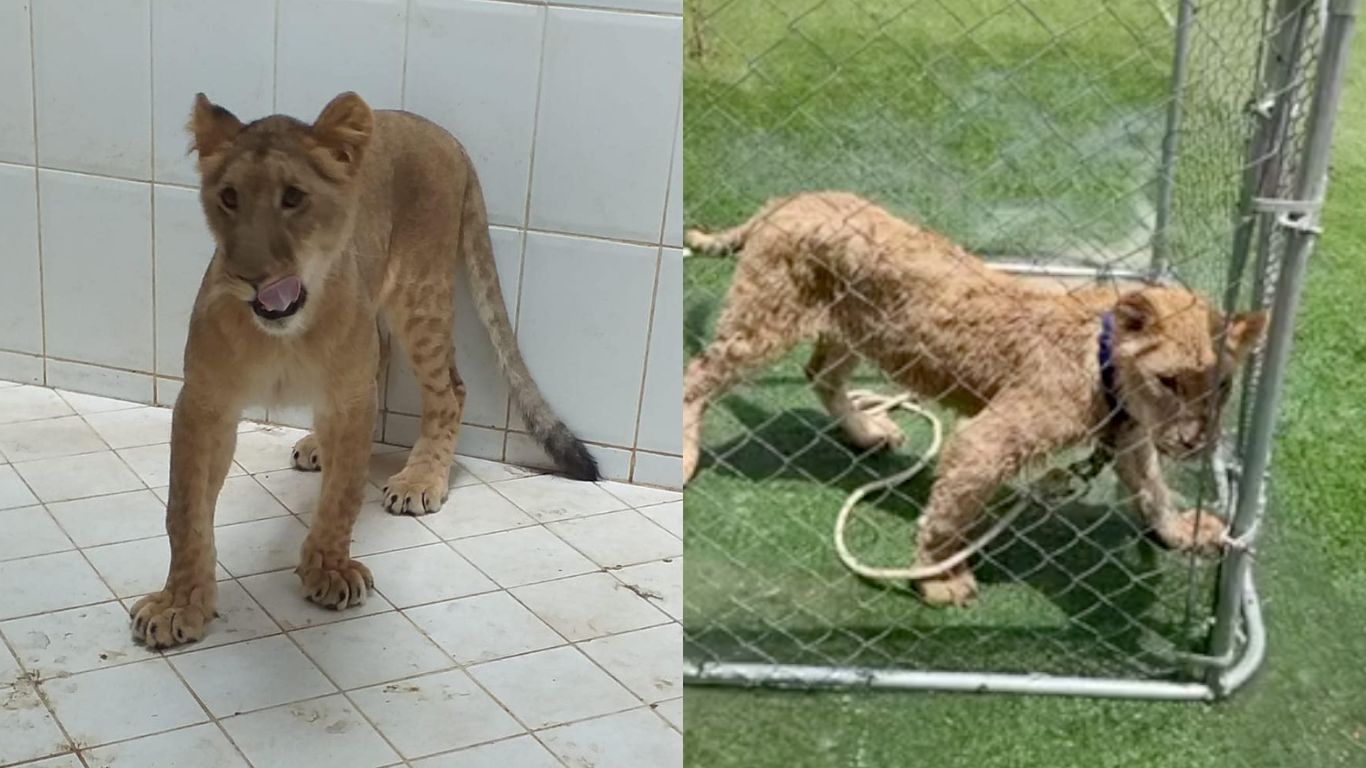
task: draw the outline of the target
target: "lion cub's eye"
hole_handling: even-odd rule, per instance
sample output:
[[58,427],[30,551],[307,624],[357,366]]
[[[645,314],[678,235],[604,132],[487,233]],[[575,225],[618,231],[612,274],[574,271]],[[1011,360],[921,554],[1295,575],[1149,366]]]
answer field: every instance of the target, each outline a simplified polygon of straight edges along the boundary
[[292,209],[298,207],[303,201],[305,194],[302,190],[294,186],[289,186],[284,189],[281,199],[281,206],[286,209]]
[[236,190],[229,186],[222,189],[219,196],[221,204],[228,210],[236,210],[238,202]]
[[1178,382],[1175,377],[1167,376],[1161,376],[1159,379],[1159,383],[1165,388],[1174,394],[1178,392]]

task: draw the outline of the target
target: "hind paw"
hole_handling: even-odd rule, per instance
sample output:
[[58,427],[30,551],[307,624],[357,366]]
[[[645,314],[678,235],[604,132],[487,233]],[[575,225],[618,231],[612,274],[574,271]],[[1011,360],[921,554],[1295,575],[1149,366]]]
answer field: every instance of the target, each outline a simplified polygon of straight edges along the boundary
[[292,455],[293,466],[297,469],[305,471],[321,471],[321,458],[319,444],[315,435],[311,433],[294,444]]
[[960,566],[940,576],[919,581],[917,587],[926,603],[933,606],[966,606],[974,600],[978,592],[978,586],[970,568],[965,565]]
[[856,447],[863,450],[898,448],[905,440],[904,434],[898,425],[886,414],[852,413],[844,418],[841,425],[847,440]]

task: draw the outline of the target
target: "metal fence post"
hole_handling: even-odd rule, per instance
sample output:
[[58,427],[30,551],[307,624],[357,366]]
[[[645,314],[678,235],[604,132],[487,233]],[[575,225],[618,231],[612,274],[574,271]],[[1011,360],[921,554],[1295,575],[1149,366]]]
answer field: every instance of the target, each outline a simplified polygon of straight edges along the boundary
[[[1310,6],[1302,0],[1279,0],[1272,21],[1280,26],[1264,58],[1264,71],[1249,107],[1251,114],[1260,118],[1249,148],[1224,298],[1225,312],[1237,310],[1243,290],[1243,281],[1255,234],[1259,233],[1250,306],[1261,307],[1265,305],[1266,280],[1272,254],[1270,244],[1275,215],[1256,212],[1254,202],[1257,197],[1277,197],[1285,186],[1286,146],[1298,88],[1293,86],[1306,40]],[[1247,367],[1242,378],[1236,433],[1239,451],[1244,448],[1255,391],[1254,385],[1260,375],[1261,357],[1259,353]]]
[[[1261,514],[1265,476],[1269,464],[1271,445],[1292,339],[1293,323],[1299,302],[1306,263],[1318,231],[1318,212],[1326,189],[1333,128],[1338,113],[1357,10],[1357,0],[1331,0],[1316,77],[1305,146],[1295,188],[1295,199],[1306,204],[1304,213],[1286,215],[1278,221],[1288,231],[1272,309],[1272,318],[1246,448],[1235,516],[1231,522],[1231,533],[1236,539],[1254,530]],[[1241,613],[1240,608],[1250,563],[1250,554],[1245,548],[1231,548],[1221,569],[1216,621],[1211,640],[1211,655],[1218,657],[1232,649]],[[1211,684],[1221,688],[1226,681],[1220,672],[1211,672]]]
[[1152,247],[1151,276],[1158,277],[1167,270],[1170,258],[1169,228],[1171,220],[1171,210],[1175,191],[1176,171],[1182,113],[1182,104],[1187,76],[1191,27],[1193,23],[1194,0],[1182,0],[1179,6],[1172,73],[1170,101],[1163,140]]

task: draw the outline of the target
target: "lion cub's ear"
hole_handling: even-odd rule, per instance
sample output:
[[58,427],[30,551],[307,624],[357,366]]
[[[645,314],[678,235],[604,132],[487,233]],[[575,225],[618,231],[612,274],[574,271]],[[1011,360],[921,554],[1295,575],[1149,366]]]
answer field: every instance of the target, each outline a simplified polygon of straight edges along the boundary
[[349,172],[354,172],[362,153],[372,134],[374,118],[371,109],[361,97],[353,92],[347,92],[339,95],[327,104],[313,124],[311,131],[318,144],[326,150],[333,159],[346,165]]
[[187,127],[192,137],[191,151],[197,152],[202,174],[206,162],[226,149],[236,138],[243,126],[236,116],[226,109],[209,101],[204,93],[197,93],[190,120]]
[[1226,348],[1230,351],[1236,361],[1240,361],[1258,342],[1262,336],[1268,323],[1269,317],[1266,311],[1237,313],[1229,320],[1225,342]]
[[1140,333],[1150,330],[1156,323],[1158,319],[1158,310],[1149,297],[1140,292],[1133,292],[1123,296],[1115,306],[1114,313],[1119,328],[1130,333]]

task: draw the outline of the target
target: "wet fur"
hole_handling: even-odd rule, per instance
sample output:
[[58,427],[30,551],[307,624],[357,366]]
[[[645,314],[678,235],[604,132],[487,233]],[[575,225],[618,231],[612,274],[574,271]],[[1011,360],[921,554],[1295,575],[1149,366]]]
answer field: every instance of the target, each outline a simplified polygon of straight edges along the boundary
[[[807,373],[818,396],[852,444],[865,449],[898,445],[903,437],[892,420],[853,409],[844,385],[861,358],[873,362],[908,390],[947,404],[969,416],[944,445],[931,495],[919,525],[915,561],[923,566],[943,559],[959,549],[993,491],[1027,465],[1074,444],[1099,438],[1115,451],[1115,468],[1157,536],[1173,548],[1216,551],[1225,527],[1213,514],[1176,511],[1161,473],[1159,455],[1183,456],[1204,449],[1216,435],[1221,380],[1227,380],[1265,327],[1265,314],[1239,314],[1226,320],[1201,297],[1183,289],[1149,286],[1125,292],[1098,286],[1060,292],[999,272],[942,236],[895,217],[869,201],[846,193],[817,193],[773,200],[745,224],[716,234],[688,231],[685,241],[697,254],[738,254],[738,263],[713,342],[687,366],[684,388],[684,478],[697,471],[702,418],[709,401],[805,339],[817,342]],[[1112,418],[1101,383],[1098,348],[1102,314],[1108,310],[1116,317],[1113,361],[1124,417]],[[969,565],[963,565],[943,576],[918,583],[928,602],[964,604],[977,592]]]
[[[167,527],[173,555],[165,588],[139,601],[132,609],[135,635],[156,648],[199,639],[215,611],[213,509],[234,453],[237,423],[245,407],[256,404],[299,404],[314,408],[316,430],[295,447],[295,466],[323,471],[322,495],[296,569],[308,598],[338,609],[363,602],[374,581],[367,568],[349,556],[352,529],[364,490],[383,364],[381,323],[406,354],[421,388],[421,432],[404,468],[387,482],[384,503],[391,511],[417,514],[438,511],[448,492],[448,479],[465,399],[465,386],[456,369],[452,333],[457,264],[463,262],[474,301],[529,430],[566,474],[577,479],[597,479],[596,462],[545,402],[523,361],[504,304],[491,248],[483,195],[469,158],[456,140],[436,124],[407,112],[373,111],[355,94],[341,94],[310,124],[277,114],[246,125],[199,94],[189,126],[201,173],[201,201],[217,246],[192,311],[185,356],[184,385],[173,414]],[[264,321],[249,308],[258,287],[290,274],[302,278],[307,298],[295,316]],[[301,204],[285,206],[282,192],[292,186],[304,192]]]

